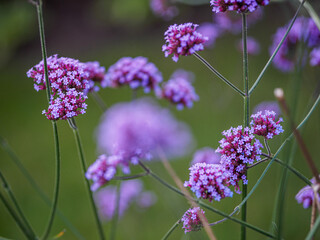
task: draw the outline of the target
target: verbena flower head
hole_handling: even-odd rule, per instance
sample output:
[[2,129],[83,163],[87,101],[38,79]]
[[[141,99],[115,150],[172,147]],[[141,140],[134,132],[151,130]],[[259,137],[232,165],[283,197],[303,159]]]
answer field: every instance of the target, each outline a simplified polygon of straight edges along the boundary
[[189,176],[189,181],[186,181],[184,184],[185,187],[190,187],[191,191],[194,192],[197,198],[207,199],[211,202],[212,200],[219,201],[226,197],[232,197],[233,195],[232,191],[226,186],[227,180],[224,168],[219,164],[196,163],[189,168],[190,172]]
[[162,46],[162,50],[165,54],[165,58],[172,54],[174,54],[172,58],[176,63],[180,56],[186,56],[191,55],[198,51],[204,50],[203,43],[209,39],[195,30],[198,26],[197,24],[189,23],[186,23],[178,25],[177,24],[171,25],[165,33],[166,44]]
[[235,11],[239,13],[253,12],[260,6],[258,5],[263,6],[268,5],[270,1],[268,0],[211,0],[210,3],[213,8],[212,11],[216,13],[230,11]]
[[222,32],[220,26],[217,26],[219,25],[207,22],[200,24],[200,25],[197,30],[199,33],[208,38],[209,39],[202,44],[206,47],[213,47],[215,43],[217,38],[220,36]]
[[272,111],[267,110],[263,112],[261,112],[261,111],[255,114],[251,115],[252,121],[251,119],[250,125],[252,126],[254,134],[265,137],[267,139],[272,139],[274,135],[278,135],[284,131],[281,125],[279,124],[284,120],[281,118],[278,119],[280,120],[276,120],[276,113]]
[[[124,181],[121,183],[120,190],[119,214],[119,217],[122,217],[126,211],[133,203],[137,203],[140,208],[146,208],[150,207],[155,203],[156,199],[153,193],[147,191],[147,192],[143,191],[143,183],[139,180],[130,180],[128,181]],[[95,196],[95,200],[101,217],[105,220],[108,221],[112,219],[114,215],[116,210],[117,198],[117,188],[114,186],[107,186],[99,191]],[[145,194],[153,194],[153,199],[145,205],[140,205],[138,201]]]
[[[249,55],[256,55],[260,53],[260,45],[258,41],[255,38],[251,37],[247,37],[247,50]],[[238,42],[238,49],[242,50],[241,51],[242,53],[243,49],[243,43],[241,39]]]
[[[314,192],[312,186],[306,186],[302,188],[295,197],[298,203],[303,205],[304,208],[308,208],[312,206],[314,199]],[[314,178],[311,179],[312,184],[315,184],[316,182]],[[318,193],[318,199],[320,199],[320,195]]]
[[168,110],[163,109],[150,100],[146,98],[127,103],[116,104],[107,111],[103,117],[97,132],[98,144],[100,151],[115,155],[121,155],[125,161],[135,164],[141,159],[148,160],[157,155],[158,148],[160,148],[166,153],[168,157],[180,156],[186,154],[192,142],[191,134],[187,126],[175,119]]
[[320,66],[320,47],[313,49],[310,54],[310,65],[313,66]]
[[[120,165],[125,164],[120,156],[115,155],[111,156],[109,156],[103,154],[103,155],[99,156],[97,160],[89,167],[85,175],[88,180],[92,180],[94,182],[91,186],[91,191],[95,191],[102,186],[110,181],[114,176],[116,174],[117,168]],[[126,166],[122,169],[127,173],[129,171],[126,171]]]
[[183,224],[183,228],[185,229],[185,233],[193,231],[197,231],[201,230],[203,226],[200,218],[198,212],[199,212],[204,215],[205,213],[203,210],[198,207],[194,208],[191,208],[186,211],[181,219],[181,220]]
[[217,164],[221,163],[220,162],[221,154],[215,152],[215,149],[209,147],[205,147],[201,149],[197,150],[193,156],[193,161],[192,159],[191,165],[193,165],[197,163]]
[[105,72],[105,67],[100,66],[99,62],[95,61],[96,62],[86,62],[85,65],[85,70],[88,74],[89,83],[89,87],[87,90],[88,92],[95,91],[99,91],[99,86],[96,84],[98,83],[101,87],[105,88],[107,86],[107,82],[105,77],[106,71]]
[[194,88],[191,83],[193,77],[192,73],[182,70],[176,70],[169,81],[163,84],[162,89],[157,95],[161,98],[164,98],[168,100],[177,107],[178,110],[182,110],[185,107],[190,108],[193,106],[193,102],[199,100],[198,96],[195,92]]
[[253,134],[253,130],[248,127],[244,128],[241,125],[236,128],[232,127],[228,130],[221,132],[226,137],[219,141],[220,147],[215,151],[221,154],[221,163],[225,169],[224,173],[228,179],[228,184],[235,186],[235,190],[238,194],[240,192],[239,183],[242,179],[243,184],[247,184],[246,174],[246,164],[252,164],[256,161],[260,160],[261,148],[263,147],[259,140],[255,138]]
[[139,56],[135,58],[127,57],[122,58],[116,63],[109,68],[106,77],[106,81],[108,82],[108,86],[113,87],[119,87],[124,85],[128,85],[131,89],[143,88],[146,94],[152,90],[156,90],[159,88],[159,84],[162,80],[162,74],[158,69],[153,63],[149,62],[147,58]]
[[178,15],[179,11],[177,7],[175,6],[170,5],[169,1],[167,0],[150,0],[150,6],[153,13],[157,16],[158,16],[167,21],[171,20],[173,18]]
[[275,112],[277,117],[278,116],[281,114],[281,110],[277,101],[264,101],[255,106],[253,113],[257,113],[261,111],[262,112],[266,111],[266,110]]

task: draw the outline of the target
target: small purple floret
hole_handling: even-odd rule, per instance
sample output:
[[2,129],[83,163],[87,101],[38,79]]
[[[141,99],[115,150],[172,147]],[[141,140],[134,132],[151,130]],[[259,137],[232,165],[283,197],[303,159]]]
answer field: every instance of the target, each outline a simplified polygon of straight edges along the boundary
[[185,230],[185,234],[188,232],[201,230],[203,226],[198,213],[199,212],[204,215],[205,213],[203,210],[198,207],[194,208],[191,208],[186,211],[181,219],[183,225],[182,229],[183,227]]
[[[304,208],[309,208],[312,206],[314,199],[314,192],[312,186],[306,186],[302,188],[295,197],[298,203],[303,205]],[[311,184],[315,184],[316,182],[314,178],[313,177],[310,181],[313,183]],[[318,195],[318,199],[320,199],[319,193]]]
[[313,49],[310,54],[310,65],[313,66],[320,66],[320,47]]
[[89,87],[86,92],[99,91],[99,86],[97,86],[97,83],[101,85],[100,86],[104,88],[107,86],[107,82],[105,77],[106,71],[105,72],[105,67],[100,66],[99,62],[95,61],[96,62],[86,62],[85,65],[85,71],[88,72],[89,86]]
[[268,0],[211,0],[210,3],[212,7],[212,11],[216,13],[230,11],[235,11],[238,13],[242,13],[253,12],[260,6],[264,6],[268,5],[270,1]]

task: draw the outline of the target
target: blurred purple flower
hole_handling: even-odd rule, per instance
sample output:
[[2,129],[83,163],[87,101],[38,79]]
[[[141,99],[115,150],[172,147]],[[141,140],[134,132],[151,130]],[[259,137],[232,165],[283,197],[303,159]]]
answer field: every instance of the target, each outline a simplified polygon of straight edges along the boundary
[[191,83],[194,77],[192,73],[181,69],[179,69],[173,73],[169,81],[164,83],[162,87],[161,91],[158,92],[158,97],[167,99],[168,100],[173,104],[175,104],[178,110],[182,110],[185,107],[190,108],[193,106],[193,102],[199,100],[198,96],[195,92],[194,88]]
[[183,227],[185,230],[185,234],[188,232],[201,230],[203,226],[199,216],[198,213],[199,210],[204,216],[205,212],[203,210],[198,207],[194,208],[191,208],[186,211],[181,219],[181,220],[183,223]]
[[[312,186],[306,186],[302,188],[295,197],[298,203],[303,205],[304,208],[308,208],[311,207],[314,200],[314,192]],[[314,178],[313,177],[310,181],[313,183],[311,184],[316,184],[316,182]],[[318,198],[320,201],[320,196],[318,193]]]
[[212,11],[216,13],[230,11],[235,11],[238,13],[242,13],[253,12],[260,6],[258,5],[263,6],[268,5],[270,1],[268,0],[211,0],[210,3],[212,7]]
[[208,40],[202,44],[206,47],[213,47],[217,38],[221,35],[221,31],[220,26],[216,25],[212,23],[211,23],[208,22],[200,24],[200,25],[197,30],[198,32],[204,36],[208,36]]
[[267,101],[263,102],[259,103],[261,104],[256,105],[253,111],[253,113],[263,112],[267,110],[272,111],[276,113],[276,116],[279,116],[281,114],[281,110],[278,103],[275,101]]
[[162,46],[162,50],[165,54],[165,57],[167,57],[173,53],[173,61],[177,62],[180,56],[186,56],[191,55],[196,52],[204,50],[203,43],[209,39],[195,30],[199,25],[191,23],[185,23],[178,25],[177,24],[171,25],[165,33],[165,37],[166,43]]
[[[247,50],[249,55],[256,55],[260,53],[260,45],[258,41],[252,37],[247,37]],[[240,51],[242,52],[243,50],[243,45],[242,40],[241,38],[238,42],[237,46]]]
[[221,163],[220,162],[221,156],[220,154],[215,152],[215,149],[209,147],[205,147],[201,149],[197,150],[193,156],[193,161],[192,159],[191,165],[193,165],[197,163],[217,164]]
[[173,18],[178,15],[179,11],[177,7],[175,6],[170,5],[169,1],[167,0],[150,0],[150,6],[153,13],[157,16],[167,21],[171,20]]
[[88,72],[89,85],[89,89],[87,89],[87,92],[95,91],[99,91],[99,86],[97,86],[97,83],[99,83],[101,87],[105,88],[107,86],[107,82],[105,76],[106,72],[105,71],[105,67],[100,66],[99,62],[95,61],[96,62],[86,62],[85,65],[85,71]]
[[120,155],[128,163],[137,164],[140,159],[150,160],[155,154],[160,147],[166,153],[168,157],[181,156],[187,153],[192,142],[192,137],[188,127],[184,124],[178,121],[171,115],[169,111],[160,107],[149,99],[140,99],[132,102],[116,104],[107,111],[103,117],[97,132],[98,144],[101,151],[114,155]]
[[313,66],[320,66],[320,47],[313,49],[310,54],[310,65]]
[[135,58],[127,57],[122,58],[116,63],[109,68],[106,77],[107,84],[111,87],[117,87],[121,86],[126,85],[130,86],[130,88],[135,89],[142,87],[146,94],[152,90],[156,90],[160,87],[158,85],[162,80],[162,74],[154,64],[148,61],[148,59],[140,56]]

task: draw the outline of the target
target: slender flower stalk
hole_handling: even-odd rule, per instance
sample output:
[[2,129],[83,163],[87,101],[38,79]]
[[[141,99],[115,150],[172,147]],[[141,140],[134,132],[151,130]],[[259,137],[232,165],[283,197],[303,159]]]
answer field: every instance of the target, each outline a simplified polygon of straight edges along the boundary
[[150,175],[149,174],[148,172],[144,172],[139,174],[128,176],[124,176],[118,177],[116,176],[111,179],[114,180],[120,180],[122,181],[135,179],[140,178],[144,176]]
[[91,94],[93,98],[99,107],[102,111],[103,112],[105,112],[107,110],[107,106],[105,102],[102,99],[98,92],[94,91],[92,92],[91,93]]
[[116,196],[115,203],[116,205],[114,211],[112,222],[110,234],[110,240],[114,240],[116,236],[116,231],[119,219],[119,209],[121,194],[121,184],[119,181],[116,187]]
[[193,55],[198,59],[212,72],[217,76],[224,82],[232,88],[241,95],[244,96],[245,96],[245,93],[243,92],[228,80],[214,68],[213,68],[209,62],[208,62],[202,57],[197,53],[195,52]]
[[168,238],[179,225],[181,223],[181,219],[178,220],[178,221],[174,223],[174,224],[164,236],[162,239],[163,240],[167,240]]
[[84,177],[85,185],[87,189],[89,196],[90,202],[93,212],[96,222],[98,229],[99,236],[101,240],[104,240],[105,238],[101,222],[99,218],[97,210],[93,197],[92,192],[90,189],[90,185],[89,181],[85,176],[87,169],[86,163],[85,159],[82,145],[80,136],[79,131],[74,118],[70,118],[72,119],[68,119],[68,122],[73,131],[78,150],[78,152],[81,164],[83,177]]
[[12,191],[11,192],[11,188],[8,183],[4,176],[0,170],[0,178],[3,184],[4,189],[5,189],[9,196],[13,204],[21,218],[21,219],[26,227],[29,233],[31,238],[33,239],[37,239],[36,235],[33,230],[30,224],[23,213]]
[[313,237],[318,229],[318,228],[320,225],[320,215],[319,215],[316,220],[313,227],[312,228],[309,232],[305,239],[306,240],[312,240],[313,238]]

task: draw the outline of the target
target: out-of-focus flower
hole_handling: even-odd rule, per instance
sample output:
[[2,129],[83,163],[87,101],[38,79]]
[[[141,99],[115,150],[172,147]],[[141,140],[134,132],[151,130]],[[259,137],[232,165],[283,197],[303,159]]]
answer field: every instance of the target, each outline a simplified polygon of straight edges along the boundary
[[[129,208],[132,203],[136,202],[140,208],[148,208],[152,206],[156,202],[156,198],[154,194],[148,191],[147,192],[143,191],[143,183],[139,180],[128,180],[130,181],[125,181],[121,183],[120,190],[119,215],[119,217],[122,217],[127,209]],[[95,196],[95,200],[100,214],[103,219],[107,221],[112,219],[114,215],[116,210],[117,192],[117,188],[114,186],[107,186],[99,191]],[[144,204],[140,204],[141,198],[145,198],[143,197],[151,193],[152,197],[151,199],[149,195],[146,197],[150,199],[143,199]]]
[[313,49],[310,54],[310,65],[313,66],[320,66],[320,47]]
[[[260,53],[260,45],[258,41],[252,37],[247,37],[247,50],[249,55],[256,55]],[[243,45],[242,40],[241,38],[238,42],[237,46],[240,51],[243,51]]]
[[223,167],[219,164],[196,163],[189,168],[190,172],[190,177],[188,182],[187,180],[184,184],[185,187],[190,187],[191,191],[194,192],[197,198],[207,199],[211,202],[212,200],[219,201],[224,198],[233,196],[233,192],[226,186],[227,182],[227,175],[225,175],[225,171]]
[[205,23],[201,23],[198,28],[197,31],[204,36],[205,36],[209,39],[202,44],[206,47],[213,47],[217,38],[220,36],[222,31],[221,30],[219,25],[207,22]]
[[150,0],[150,6],[152,11],[156,16],[160,17],[165,20],[168,21],[178,15],[179,11],[177,7],[170,4],[168,0]]
[[168,110],[161,108],[149,99],[140,99],[132,102],[116,104],[107,111],[103,117],[97,132],[98,146],[102,152],[106,152],[112,155],[121,155],[125,161],[137,164],[140,159],[148,160],[157,155],[158,148],[162,149],[168,157],[181,156],[187,153],[192,141],[192,137],[188,127],[184,124],[175,120]]
[[284,131],[280,123],[284,121],[281,117],[277,122],[276,119],[276,114],[275,112],[266,110],[263,115],[262,111],[252,115],[251,114],[252,121],[251,119],[250,125],[252,126],[254,134],[265,137],[267,139],[272,139],[274,135],[278,135]]
[[205,213],[203,210],[198,207],[194,208],[191,208],[186,211],[181,219],[181,220],[183,224],[183,228],[185,229],[185,233],[193,231],[197,231],[201,230],[203,226],[200,219],[198,212],[199,212],[204,215]]
[[252,164],[256,161],[260,160],[261,148],[263,147],[259,140],[254,137],[253,133],[253,129],[247,127],[243,129],[242,125],[235,128],[232,127],[228,130],[221,132],[226,137],[219,141],[220,147],[215,151],[221,154],[221,164],[225,168],[224,173],[228,179],[228,183],[234,186],[237,193],[241,192],[240,191],[239,182],[242,180],[243,184],[247,184],[248,180],[246,178],[246,164]]
[[204,50],[203,43],[209,39],[200,33],[195,30],[198,26],[197,24],[189,23],[185,23],[178,25],[177,24],[171,25],[165,33],[165,37],[166,43],[162,46],[162,50],[165,54],[165,58],[172,54],[174,54],[172,58],[176,63],[180,56],[186,56],[191,55],[198,51]]
[[174,72],[169,81],[163,84],[161,91],[158,92],[158,97],[167,99],[168,100],[173,104],[175,104],[178,110],[182,110],[185,107],[190,108],[193,106],[193,102],[199,100],[198,96],[195,92],[194,88],[191,83],[193,79],[193,73],[182,70],[178,70]]
[[116,63],[109,68],[106,75],[106,79],[108,86],[113,87],[119,87],[124,85],[128,85],[131,89],[136,89],[140,87],[143,88],[146,94],[152,90],[156,90],[159,88],[159,84],[162,80],[162,74],[158,69],[153,63],[149,62],[147,58],[139,56],[135,58],[127,57],[122,58]]
[[217,164],[221,163],[220,162],[221,156],[218,152],[217,154],[214,149],[209,147],[207,147],[197,150],[193,156],[193,161],[192,159],[191,165],[193,165],[197,163]]
[[[298,203],[303,205],[304,208],[308,208],[312,206],[314,199],[314,192],[312,186],[306,186],[302,188],[295,197]],[[316,182],[314,178],[313,177],[310,181],[313,183],[311,184],[315,184]],[[318,198],[320,201],[320,196],[318,193]]]
[[282,113],[281,112],[279,105],[276,101],[264,101],[255,106],[253,113],[257,113],[261,111],[262,112],[266,111],[266,110],[275,112],[277,117],[278,116]]
[[85,91],[89,92],[94,91],[99,91],[99,86],[96,84],[99,83],[101,87],[105,88],[107,86],[107,82],[105,76],[106,72],[105,71],[105,67],[100,66],[99,62],[95,61],[93,62],[86,62],[85,65],[85,70],[88,74],[89,84],[89,88]]
[[212,7],[212,11],[216,13],[230,11],[235,11],[239,13],[253,12],[260,6],[258,5],[263,6],[268,5],[270,1],[268,0],[211,0],[210,3]]

